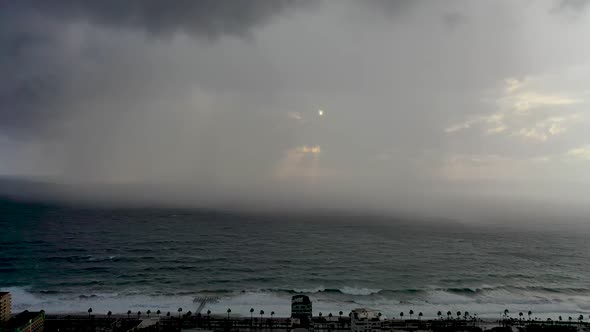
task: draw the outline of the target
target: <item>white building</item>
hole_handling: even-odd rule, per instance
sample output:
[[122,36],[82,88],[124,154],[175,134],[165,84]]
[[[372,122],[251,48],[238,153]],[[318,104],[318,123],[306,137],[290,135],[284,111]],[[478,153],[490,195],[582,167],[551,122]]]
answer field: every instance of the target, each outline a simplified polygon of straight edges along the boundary
[[382,328],[384,319],[380,313],[376,311],[367,309],[360,308],[352,311],[351,316],[351,332],[380,332]]

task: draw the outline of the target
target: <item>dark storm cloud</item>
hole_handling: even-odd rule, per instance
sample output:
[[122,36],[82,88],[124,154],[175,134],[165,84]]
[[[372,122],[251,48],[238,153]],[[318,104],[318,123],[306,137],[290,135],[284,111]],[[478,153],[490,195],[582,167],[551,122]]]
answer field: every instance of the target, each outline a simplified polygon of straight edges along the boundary
[[128,28],[129,27],[142,29],[155,34],[167,34],[179,31],[210,37],[216,37],[222,34],[228,34],[245,35],[254,26],[264,23],[274,15],[304,4],[309,0],[260,0],[242,1],[208,0],[193,1],[189,0],[172,1],[150,0],[130,0],[126,1],[110,0],[99,1],[89,0],[77,1],[73,0],[40,1],[33,0],[29,1],[20,1],[15,4],[9,5],[9,9],[53,17],[60,20],[80,20],[94,23]]
[[[248,36],[252,28],[264,24],[274,16],[304,5],[309,0],[271,0],[229,1],[217,0],[183,1],[140,0],[120,1],[115,0],[97,1],[90,0],[78,1],[65,0],[43,1],[25,1],[3,3],[0,15],[0,68],[3,77],[0,83],[0,130],[21,136],[38,129],[40,124],[59,119],[61,110],[60,101],[63,89],[71,75],[75,75],[77,64],[68,63],[67,55],[61,50],[60,35],[69,24],[87,23],[113,29],[144,31],[151,36],[166,37],[180,31],[200,38],[215,39],[223,35]],[[101,49],[86,50],[88,56],[99,56]]]

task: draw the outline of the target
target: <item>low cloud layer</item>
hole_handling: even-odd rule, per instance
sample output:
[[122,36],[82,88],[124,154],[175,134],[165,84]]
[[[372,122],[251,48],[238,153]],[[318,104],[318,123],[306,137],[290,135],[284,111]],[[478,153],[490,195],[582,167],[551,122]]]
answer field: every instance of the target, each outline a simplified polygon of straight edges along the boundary
[[0,14],[0,69],[4,76],[0,83],[0,173],[8,177],[40,178],[67,187],[67,198],[101,202],[143,202],[200,206],[242,205],[251,208],[329,208],[454,211],[461,208],[461,200],[468,197],[484,207],[490,199],[501,201],[537,201],[583,206],[589,179],[588,149],[590,65],[585,41],[590,19],[585,2],[561,1],[514,2],[330,1],[194,1],[169,3],[161,1],[60,1],[11,1]]

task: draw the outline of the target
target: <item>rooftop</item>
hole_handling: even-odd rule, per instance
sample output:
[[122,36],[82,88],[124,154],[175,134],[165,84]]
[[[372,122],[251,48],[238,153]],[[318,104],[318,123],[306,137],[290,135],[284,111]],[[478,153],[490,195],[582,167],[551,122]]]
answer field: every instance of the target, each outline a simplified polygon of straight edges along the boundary
[[14,328],[18,328],[26,324],[31,320],[36,319],[38,316],[43,314],[43,312],[34,312],[24,311],[8,320],[3,327],[9,329]]
[[352,312],[352,316],[357,320],[383,320],[383,319],[379,312],[374,310],[362,308],[358,308],[360,309],[354,309]]
[[304,295],[296,295],[292,297],[292,303],[310,304],[311,302],[308,296]]

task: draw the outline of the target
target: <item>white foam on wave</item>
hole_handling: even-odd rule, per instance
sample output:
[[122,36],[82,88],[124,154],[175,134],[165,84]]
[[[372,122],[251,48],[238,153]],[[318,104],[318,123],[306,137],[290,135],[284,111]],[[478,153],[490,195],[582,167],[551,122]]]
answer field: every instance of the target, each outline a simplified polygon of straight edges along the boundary
[[369,295],[376,294],[382,290],[380,289],[361,288],[347,287],[346,286],[339,289],[341,293],[352,295]]
[[322,286],[321,286],[313,288],[293,289],[294,292],[301,293],[316,293],[325,291],[326,288]]
[[[359,287],[353,287],[346,286],[339,288],[337,290],[344,294],[353,295],[371,295],[376,294],[382,290],[380,289],[375,289]],[[294,292],[299,293],[311,294],[325,292],[330,289],[322,286],[313,288],[293,289]]]

